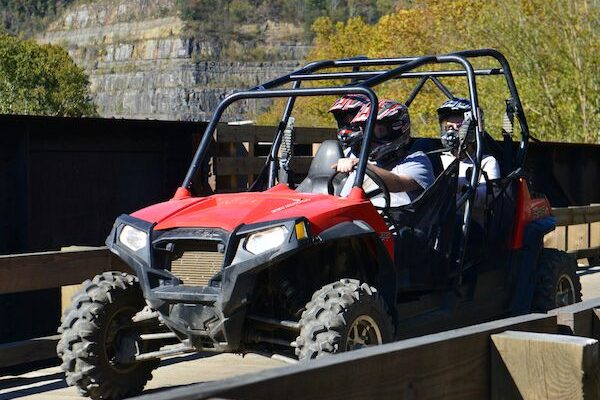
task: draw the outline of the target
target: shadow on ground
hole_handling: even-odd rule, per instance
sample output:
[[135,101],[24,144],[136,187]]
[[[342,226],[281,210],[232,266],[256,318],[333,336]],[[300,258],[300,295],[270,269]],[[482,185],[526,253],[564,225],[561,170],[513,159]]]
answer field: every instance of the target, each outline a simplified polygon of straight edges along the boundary
[[198,353],[189,353],[191,354],[177,356],[166,359],[161,360],[160,367],[164,367],[182,362],[196,360],[214,355],[214,353],[204,352]]
[[587,266],[583,267],[580,266],[580,267],[577,272],[578,275],[581,276],[589,275],[594,274],[600,273],[600,266],[590,267]]
[[[4,379],[0,381],[0,394],[0,400],[9,400],[55,390],[66,388],[67,386],[62,372],[59,372],[46,375],[33,377],[19,377]],[[43,384],[31,387],[21,388],[22,387],[41,383]]]

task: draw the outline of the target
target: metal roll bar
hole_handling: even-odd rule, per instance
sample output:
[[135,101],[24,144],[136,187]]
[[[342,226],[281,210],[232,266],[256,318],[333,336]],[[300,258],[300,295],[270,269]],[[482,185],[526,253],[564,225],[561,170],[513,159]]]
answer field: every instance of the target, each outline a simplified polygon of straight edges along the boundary
[[348,86],[346,87],[316,88],[300,89],[291,89],[248,91],[235,93],[226,97],[218,106],[213,115],[206,129],[187,173],[182,184],[182,188],[189,190],[191,187],[193,178],[207,152],[211,140],[215,131],[217,124],[226,108],[233,103],[242,99],[259,98],[296,97],[325,96],[332,95],[340,96],[350,94],[361,94],[367,97],[370,101],[372,105],[372,111],[367,119],[365,129],[365,139],[361,148],[354,187],[361,187],[363,183],[373,131],[374,124],[376,119],[378,99],[372,89],[361,86]]
[[[474,170],[470,178],[470,186],[465,194],[461,196],[457,202],[457,207],[465,207],[458,264],[462,267],[469,231],[472,205],[479,182],[483,149],[483,127],[477,95],[476,76],[495,75],[504,75],[516,109],[516,114],[521,126],[522,138],[517,159],[517,167],[523,167],[529,136],[528,126],[508,61],[500,52],[491,49],[461,51],[437,56],[428,56],[372,59],[360,57],[338,60],[327,60],[313,62],[291,73],[265,83],[247,91],[235,93],[225,98],[217,107],[207,127],[184,180],[181,189],[189,194],[193,177],[206,154],[218,122],[229,105],[242,99],[287,97],[288,99],[267,162],[269,167],[268,186],[274,186],[277,167],[277,156],[283,133],[289,119],[297,97],[357,94],[365,95],[373,105],[365,126],[365,136],[360,151],[354,187],[361,187],[364,179],[377,111],[377,97],[372,88],[391,79],[421,78],[417,85],[410,94],[406,104],[410,105],[429,78],[448,98],[454,98],[453,93],[438,79],[442,77],[466,77],[471,101],[471,112],[475,122],[476,149]],[[351,84],[341,87],[300,88],[303,81],[319,81],[332,79],[351,79]],[[501,68],[491,68],[474,70],[468,58],[492,57],[499,63]],[[431,64],[444,64],[447,63],[457,64],[463,69],[457,70],[427,71],[413,71],[414,69]],[[382,66],[395,67],[387,70],[360,71],[360,67],[380,67]],[[317,72],[326,69],[337,68],[352,68],[352,71],[334,72]],[[293,88],[285,89],[276,89],[291,82]]]

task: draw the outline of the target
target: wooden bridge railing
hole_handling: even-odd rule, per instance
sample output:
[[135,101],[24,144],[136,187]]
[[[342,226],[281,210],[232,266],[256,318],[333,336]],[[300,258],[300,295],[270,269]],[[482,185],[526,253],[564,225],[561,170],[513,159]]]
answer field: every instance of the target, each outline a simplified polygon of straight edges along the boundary
[[143,396],[139,400],[196,400],[214,398],[257,400],[268,400],[279,398],[290,400],[313,398],[332,399],[526,399],[540,398],[551,399],[577,399],[598,398],[600,393],[599,318],[600,297],[586,302],[554,310],[547,314],[533,314],[500,320],[326,357],[287,367],[273,369],[217,382],[197,384]]
[[[6,294],[62,287],[79,284],[85,280],[103,272],[113,270],[129,271],[128,267],[104,247],[98,248],[80,249],[13,255],[0,256],[0,294]],[[59,338],[58,334],[46,337],[36,338],[10,343],[0,344],[0,368],[8,367],[56,357],[56,344]],[[44,304],[39,304],[39,312],[44,313]]]
[[578,259],[582,259],[587,258],[590,265],[595,263],[600,264],[600,204],[594,204],[596,205],[559,208],[554,208],[552,211],[557,220],[557,229],[545,237],[545,243],[546,247],[553,247],[567,251]]
[[[213,158],[213,173],[216,178],[214,189],[219,192],[224,192],[247,189],[262,169],[266,161],[267,151],[271,144],[277,127],[267,126],[230,125],[222,123],[217,127],[215,156]],[[315,151],[319,144],[328,139],[335,139],[335,130],[328,128],[312,128],[296,127],[295,132],[296,144],[295,148],[294,167],[295,173],[302,176],[307,173]]]

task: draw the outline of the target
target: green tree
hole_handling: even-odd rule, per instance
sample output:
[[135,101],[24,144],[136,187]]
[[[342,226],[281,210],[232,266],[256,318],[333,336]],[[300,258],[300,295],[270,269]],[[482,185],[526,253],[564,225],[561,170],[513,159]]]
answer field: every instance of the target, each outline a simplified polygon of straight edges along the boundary
[[556,0],[512,0],[497,7],[503,18],[495,18],[489,13],[482,25],[482,32],[495,40],[491,43],[506,53],[513,65],[532,129],[540,138],[559,141],[600,142],[600,60],[598,56],[600,49],[600,2],[593,0],[574,0],[567,2]]
[[29,40],[22,40],[10,35],[0,33],[0,113],[7,114],[53,115],[64,116],[88,116],[96,114],[96,108],[91,99],[88,79],[82,69],[77,67],[66,51],[58,46],[50,45],[39,45]]
[[[392,57],[404,55],[439,54],[469,48],[496,48],[506,55],[512,68],[532,134],[544,141],[600,142],[600,30],[600,0],[507,0],[500,2],[461,0],[427,0],[422,2],[399,1],[396,11],[383,16],[374,24],[365,23],[362,18],[351,18],[344,22],[337,22],[327,17],[318,18],[313,25],[315,35],[313,52],[309,56],[310,60],[347,57],[363,54],[373,57]],[[480,102],[485,111],[487,130],[492,134],[498,134],[505,100],[509,95],[502,77],[479,77],[477,81]],[[419,135],[435,135],[437,131],[436,107],[445,99],[440,92],[429,83],[411,106],[412,130]],[[302,107],[297,107],[297,123],[333,126],[333,119],[325,112],[331,99],[302,99]],[[416,81],[401,81],[387,82],[376,89],[380,98],[390,97],[403,101]],[[442,78],[457,96],[467,96],[466,80],[462,78]],[[275,108],[258,119],[264,123],[276,121],[278,114]],[[491,64],[491,60],[473,60],[475,68]]]
[[[391,12],[397,3],[405,0],[234,0],[230,1],[220,0],[176,0],[181,15],[186,22],[189,33],[198,39],[210,41],[216,44],[221,51],[219,57],[224,58],[232,57],[238,61],[240,57],[244,58],[255,53],[266,54],[272,59],[278,55],[266,52],[262,48],[265,43],[261,33],[261,29],[251,29],[248,24],[261,25],[268,21],[287,22],[303,28],[302,37],[307,40],[312,40],[311,26],[318,17],[327,17],[335,22],[342,22],[351,17],[361,17],[366,21],[370,23],[376,22],[380,15],[385,12]],[[235,47],[244,48],[243,52],[238,51]],[[241,42],[236,45],[231,45],[233,41]]]

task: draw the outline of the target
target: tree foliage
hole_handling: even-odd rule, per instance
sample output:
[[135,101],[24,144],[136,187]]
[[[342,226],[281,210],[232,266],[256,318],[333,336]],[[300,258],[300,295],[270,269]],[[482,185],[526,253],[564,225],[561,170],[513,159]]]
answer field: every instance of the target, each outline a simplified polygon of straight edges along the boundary
[[22,114],[72,116],[95,115],[96,109],[90,95],[88,79],[83,70],[76,65],[65,50],[58,46],[52,45],[39,45],[30,40],[22,40],[10,35],[0,33],[0,114]]
[[[182,17],[187,23],[188,30],[196,39],[210,41],[223,48],[218,57],[223,58],[234,58],[239,61],[240,57],[245,58],[251,57],[254,49],[260,48],[263,43],[264,39],[260,30],[251,30],[243,28],[253,24],[260,25],[270,21],[287,23],[301,27],[300,34],[295,37],[289,37],[290,41],[311,41],[313,34],[311,28],[313,22],[320,17],[326,17],[335,22],[342,21],[359,16],[369,23],[375,23],[384,12],[390,12],[402,0],[350,0],[346,1],[334,0],[177,0],[178,8]],[[227,48],[233,42],[244,42],[245,50],[241,53],[228,53]],[[277,54],[268,54],[270,58],[277,57]],[[264,52],[258,52],[258,57],[264,56]]]
[[[326,59],[362,55],[373,57],[392,57],[404,55],[438,54],[471,48],[496,48],[505,54],[510,62],[532,134],[543,140],[587,142],[599,142],[600,136],[600,1],[596,0],[506,0],[502,2],[459,0],[454,1],[428,0],[414,5],[408,4],[392,13],[381,17],[377,23],[369,24],[361,18],[351,18],[345,22],[336,22],[328,17],[318,18],[312,26],[315,33],[314,48],[309,59]],[[479,98],[485,111],[487,129],[492,133],[498,133],[505,99],[509,97],[503,77],[477,77]],[[437,131],[435,110],[445,97],[429,82],[411,106],[412,130],[422,135],[434,135]],[[334,120],[325,112],[331,99],[302,99],[297,106],[299,123],[331,126]],[[380,98],[389,97],[404,101],[416,80],[388,82],[376,88]],[[443,78],[444,82],[459,96],[467,96],[466,78]],[[258,119],[263,122],[275,122],[278,112],[275,108]],[[473,64],[477,68],[491,63],[477,60]]]
[[49,21],[57,15],[60,10],[74,0],[0,0],[0,11],[1,27],[8,32],[14,34],[19,34],[27,37],[43,29]]

